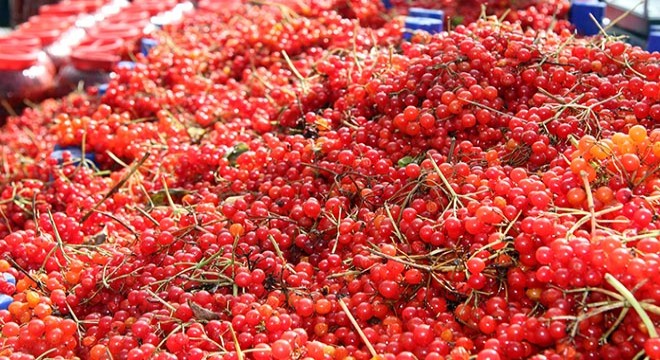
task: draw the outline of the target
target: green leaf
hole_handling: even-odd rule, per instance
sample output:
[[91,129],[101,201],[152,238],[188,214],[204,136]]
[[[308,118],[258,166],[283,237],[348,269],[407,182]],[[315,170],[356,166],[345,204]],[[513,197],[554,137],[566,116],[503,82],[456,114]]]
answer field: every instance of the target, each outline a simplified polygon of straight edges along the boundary
[[415,162],[415,158],[411,156],[406,156],[400,159],[399,158],[398,165],[400,167],[404,167],[411,163]]
[[238,156],[245,152],[249,150],[249,146],[242,142],[233,146],[224,157],[228,159],[231,166],[235,166],[236,164],[236,160]]
[[[167,198],[167,193],[164,189],[157,192],[150,196],[151,201],[154,206],[165,206],[169,205]],[[171,198],[177,199],[191,192],[183,189],[169,189],[169,193]]]

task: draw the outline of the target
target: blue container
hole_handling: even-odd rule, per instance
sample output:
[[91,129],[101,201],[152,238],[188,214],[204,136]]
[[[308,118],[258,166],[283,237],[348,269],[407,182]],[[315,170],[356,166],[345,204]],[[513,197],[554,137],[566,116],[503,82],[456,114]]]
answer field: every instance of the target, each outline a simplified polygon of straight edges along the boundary
[[12,274],[8,273],[2,273],[2,275],[7,282],[12,284],[15,285],[16,285],[16,280],[14,276]]
[[[56,145],[53,152],[51,154],[51,158],[57,159],[59,164],[63,164],[63,156],[64,152],[69,152],[71,155],[74,164],[79,164],[83,156],[81,148],[71,146],[69,147],[63,147]],[[96,165],[95,159],[95,155],[93,152],[85,151],[85,160],[90,161]]]
[[382,3],[385,8],[385,9],[389,9],[392,8],[392,5],[390,0],[381,0]]
[[107,91],[108,87],[108,84],[102,84],[98,86],[98,96],[104,96]]
[[591,13],[598,23],[598,24],[602,26],[606,4],[602,2],[587,0],[572,1],[569,18],[571,22],[576,27],[578,34],[587,36],[596,35],[600,33],[599,27],[590,16]]
[[140,49],[141,47],[141,53],[146,56],[147,56],[150,50],[157,45],[157,41],[154,39],[147,38],[143,38],[141,41]]
[[404,39],[409,40],[411,39],[414,32],[419,30],[428,32],[432,34],[438,33],[443,31],[443,21],[438,19],[428,18],[410,17],[406,17],[405,24],[405,31],[403,35]]
[[13,301],[13,297],[4,294],[0,294],[0,310],[7,310],[9,306]]
[[414,17],[427,18],[438,19],[444,21],[444,11],[442,10],[429,9],[413,7],[409,9],[408,17]]
[[117,64],[117,68],[131,70],[135,68],[136,64],[135,62],[129,61],[121,61]]
[[660,52],[660,30],[656,31],[654,31],[650,32],[647,42],[647,51],[650,52]]

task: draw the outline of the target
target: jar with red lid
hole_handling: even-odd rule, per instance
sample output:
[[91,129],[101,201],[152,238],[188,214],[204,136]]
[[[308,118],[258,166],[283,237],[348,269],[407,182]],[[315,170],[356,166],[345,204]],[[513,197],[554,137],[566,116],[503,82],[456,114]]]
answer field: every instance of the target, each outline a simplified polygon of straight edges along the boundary
[[12,32],[5,36],[0,36],[0,47],[11,47],[15,46],[32,48],[37,49],[41,49],[41,39],[30,36],[24,36],[15,32]]
[[44,5],[39,8],[39,15],[47,15],[70,16],[77,16],[86,13],[86,4],[82,3],[69,3],[63,2],[50,5]]
[[136,24],[120,23],[100,23],[95,27],[88,30],[86,38],[80,45],[84,45],[98,41],[122,40],[123,46],[118,52],[123,58],[129,58],[131,54],[135,53],[138,41],[142,36],[144,27]]
[[95,12],[105,5],[109,1],[103,0],[64,0],[57,4],[63,6],[79,6],[84,10],[80,12],[90,14]]
[[9,8],[11,11],[11,24],[15,26],[20,24],[26,21],[29,17],[34,15],[38,13],[41,6],[56,3],[59,1],[57,0],[10,0],[10,4]]
[[[53,86],[54,74],[54,68],[48,57],[39,49],[32,46],[22,45],[14,39],[9,40],[3,39],[0,43],[4,50],[0,54],[0,102],[4,103],[17,112],[24,107],[26,100],[37,102],[48,96]],[[0,112],[0,121],[8,115]]]
[[149,22],[149,20],[152,15],[147,11],[140,9],[135,9],[131,7],[126,8],[122,9],[121,13],[116,14],[108,16],[103,20],[102,24],[117,24],[121,23],[128,24],[135,24],[135,26],[142,27],[146,26]]
[[[27,23],[26,21],[27,26],[33,26],[42,24],[46,24],[50,27],[59,28],[68,28],[74,25],[78,16],[72,15],[44,14],[40,15],[34,15],[28,18]],[[22,26],[26,26],[25,24]]]
[[27,22],[17,28],[14,32],[15,35],[19,36],[36,38],[40,40],[42,47],[46,47],[54,43],[69,27],[65,24],[57,25],[49,23]]
[[74,26],[78,18],[74,16],[63,16],[47,14],[31,17],[27,24],[31,24],[31,26],[36,26],[45,28],[49,28],[61,27],[63,30],[59,36],[52,42],[48,41],[44,44],[44,48],[47,54],[51,57],[57,68],[64,66],[67,62],[71,51],[73,47],[80,43],[86,34],[84,29]]
[[127,8],[130,3],[126,0],[111,0],[105,2],[103,6],[96,11],[95,15],[97,22],[104,20],[112,16],[121,16],[125,8]]
[[138,9],[140,11],[147,11],[153,16],[171,9],[178,3],[176,0],[167,0],[163,1],[149,0],[134,0],[130,6],[130,8],[134,9]]
[[233,0],[200,0],[197,5],[198,12],[209,13],[215,13],[213,14],[221,13],[233,10],[241,5],[241,1]]
[[125,0],[122,2],[118,0],[64,0],[58,4],[68,5],[83,6],[85,10],[79,21],[77,22],[77,26],[87,29],[92,27],[107,16],[113,14],[119,13],[120,9],[128,4]]
[[62,96],[76,89],[82,84],[86,87],[99,85],[109,82],[111,73],[113,68],[121,59],[120,52],[123,46],[123,41],[116,39],[114,40],[97,40],[91,43],[84,43],[74,49],[71,54],[70,59],[70,64],[61,69],[56,79],[57,87],[56,96]]
[[156,28],[161,29],[167,25],[171,25],[180,23],[185,15],[194,11],[194,5],[189,2],[185,2],[174,5],[176,6],[151,18],[151,24]]
[[[64,19],[61,23],[51,20],[41,22],[34,20],[23,24],[14,32],[17,36],[39,38],[44,50],[51,58],[56,67],[58,68],[66,64],[71,48],[77,44],[81,40],[84,35],[84,31],[73,26]],[[44,16],[44,19],[55,19],[56,17],[48,15],[39,15],[40,18]]]

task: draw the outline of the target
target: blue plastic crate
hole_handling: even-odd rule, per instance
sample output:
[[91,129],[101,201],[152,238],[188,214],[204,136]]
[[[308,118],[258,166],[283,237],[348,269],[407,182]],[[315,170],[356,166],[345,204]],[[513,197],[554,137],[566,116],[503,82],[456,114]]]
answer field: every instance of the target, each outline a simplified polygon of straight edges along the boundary
[[2,273],[3,278],[9,283],[16,285],[16,278],[10,273]]
[[108,87],[108,84],[102,84],[98,86],[98,96],[104,96],[107,91]]
[[157,45],[157,41],[154,39],[147,38],[143,38],[141,41],[140,47],[141,49],[141,53],[146,56],[147,56],[150,50]]
[[[57,144],[51,154],[51,158],[57,159],[59,164],[63,164],[63,156],[64,152],[69,152],[74,163],[75,164],[79,164],[83,157],[82,150],[78,147],[71,146],[67,147],[62,147]],[[90,161],[96,165],[95,158],[95,154],[90,151],[86,151],[83,158],[87,161]]]
[[444,22],[444,11],[442,10],[429,9],[413,7],[409,9],[408,17],[429,18],[443,20]]
[[598,21],[599,25],[602,25],[605,12],[606,3],[592,0],[580,0],[578,1],[573,1],[571,5],[570,14],[569,18],[571,23],[574,24],[579,34],[589,36],[599,34],[600,30],[598,26],[591,17],[590,14]]
[[0,310],[7,310],[9,306],[13,301],[13,299],[11,296],[4,294],[0,294]]
[[654,31],[650,32],[647,42],[647,51],[652,52],[660,52],[660,30],[656,31]]
[[413,32],[420,30],[428,32],[432,34],[438,33],[443,31],[443,21],[438,19],[429,18],[411,17],[407,17],[405,21],[405,31],[403,35],[404,39],[411,40]]
[[131,70],[135,68],[136,64],[135,62],[129,61],[121,61],[117,64],[117,68]]
[[385,8],[388,9],[392,8],[392,5],[390,0],[381,0],[382,3]]

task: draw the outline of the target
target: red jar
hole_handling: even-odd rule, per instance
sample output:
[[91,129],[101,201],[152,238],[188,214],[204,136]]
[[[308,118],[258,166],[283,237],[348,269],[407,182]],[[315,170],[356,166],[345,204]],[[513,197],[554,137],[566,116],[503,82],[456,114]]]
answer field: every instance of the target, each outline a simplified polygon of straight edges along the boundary
[[[17,112],[24,107],[24,101],[29,100],[35,102],[39,101],[48,96],[53,86],[54,68],[47,55],[37,48],[29,46],[22,45],[14,39],[10,40],[0,40],[0,46],[4,47],[0,55],[0,101],[5,102]],[[0,114],[2,120],[7,114]]]
[[106,19],[111,16],[115,15],[122,14],[124,10],[130,3],[126,0],[111,0],[105,2],[103,6],[96,12],[97,18],[98,20],[102,20]]
[[[49,14],[47,15],[38,15],[31,18],[25,26],[48,28],[60,28],[63,30],[54,41],[46,41],[43,48],[53,61],[57,68],[64,66],[67,62],[72,48],[78,44],[85,37],[85,30],[75,26],[77,16],[68,16],[64,17],[56,15]],[[29,33],[31,30],[27,30]]]
[[80,45],[86,45],[98,41],[109,42],[113,40],[120,40],[124,45],[118,52],[119,55],[126,59],[136,52],[137,44],[138,40],[142,37],[144,27],[140,24],[116,23],[100,23],[95,27],[88,30],[87,37]]
[[152,15],[147,11],[139,9],[135,9],[131,7],[127,7],[117,14],[112,15],[103,20],[102,24],[117,24],[121,23],[128,24],[135,24],[138,26],[142,25],[143,27],[150,22],[148,21]]
[[86,13],[87,6],[83,3],[63,3],[65,2],[51,5],[45,5],[39,8],[39,15],[44,15],[73,16],[77,16]]
[[9,9],[11,9],[11,24],[16,26],[26,21],[29,17],[34,15],[38,13],[40,7],[44,5],[56,3],[58,0],[10,0],[10,4]]
[[66,6],[71,6],[80,7],[84,10],[80,13],[92,14],[98,10],[107,3],[107,1],[101,0],[63,0],[57,5]]
[[46,47],[54,43],[62,34],[67,28],[66,24],[62,24],[61,26],[53,26],[53,24],[47,23],[35,23],[37,22],[29,23],[29,22],[21,25],[14,33],[15,35],[23,37],[30,37],[38,39],[41,41],[41,46]]
[[39,18],[50,19],[42,22],[35,20],[23,24],[14,32],[17,36],[37,38],[41,40],[41,45],[46,53],[50,56],[53,62],[57,68],[64,66],[68,60],[69,55],[72,47],[76,45],[81,40],[84,35],[84,30],[77,28],[67,21],[70,17],[65,17],[61,24],[53,20],[58,17],[50,15],[39,15]]
[[222,13],[233,10],[241,5],[241,2],[236,0],[200,0],[197,7],[198,11],[205,13]]
[[70,55],[71,63],[60,70],[56,80],[57,84],[56,96],[62,96],[78,88],[79,84],[83,83],[85,87],[100,85],[109,82],[111,73],[113,68],[121,59],[120,53],[124,43],[120,40],[97,40],[97,41],[76,47]]
[[153,16],[171,9],[178,3],[176,0],[157,1],[155,0],[134,0],[130,6],[130,8],[140,11],[147,11]]
[[0,37],[0,47],[12,47],[17,46],[27,48],[41,49],[41,39],[30,36],[26,36],[13,32],[6,36]]
[[35,15],[30,17],[27,22],[28,26],[37,26],[41,24],[46,24],[52,28],[67,28],[74,25],[76,20],[76,16],[67,15],[47,14],[41,15]]
[[40,15],[76,16],[76,26],[82,28],[88,28],[94,25],[95,21],[96,21],[93,15],[88,12],[94,12],[98,4],[93,3],[89,4],[85,2],[63,2],[56,4],[40,8]]

